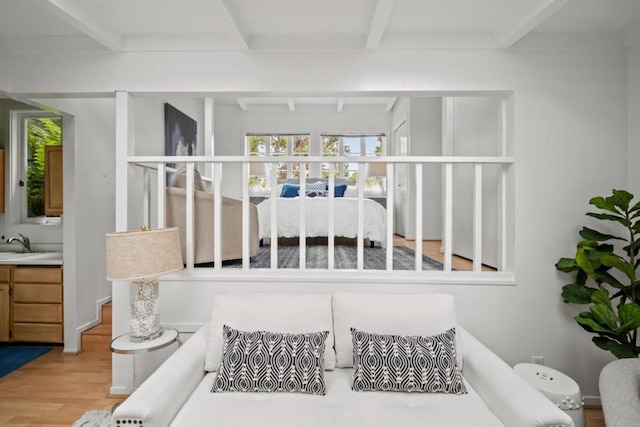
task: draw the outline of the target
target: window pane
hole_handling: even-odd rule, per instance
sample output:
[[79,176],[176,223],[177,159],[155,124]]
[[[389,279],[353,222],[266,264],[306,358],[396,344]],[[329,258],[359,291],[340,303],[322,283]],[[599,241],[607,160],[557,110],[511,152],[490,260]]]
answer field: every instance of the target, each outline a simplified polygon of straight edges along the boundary
[[45,215],[45,146],[52,145],[61,145],[61,118],[42,118],[38,119],[26,119],[27,175],[26,191],[27,217],[33,217]]

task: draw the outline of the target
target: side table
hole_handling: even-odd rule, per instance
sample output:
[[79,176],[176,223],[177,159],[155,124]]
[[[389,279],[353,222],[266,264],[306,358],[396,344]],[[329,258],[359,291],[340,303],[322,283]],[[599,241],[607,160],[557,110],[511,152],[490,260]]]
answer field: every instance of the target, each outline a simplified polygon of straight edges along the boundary
[[569,415],[573,421],[576,427],[585,427],[586,423],[583,410],[583,403],[579,386],[572,378],[554,369],[542,365],[530,363],[521,363],[514,366],[514,371],[527,382],[536,388],[541,392],[559,408]]
[[110,345],[110,349],[112,353],[121,354],[129,354],[133,355],[133,389],[136,390],[136,361],[135,354],[150,352],[164,348],[176,342],[181,347],[182,342],[176,329],[170,328],[163,328],[160,336],[152,340],[140,342],[131,342],[129,339],[129,333],[123,334],[113,339]]

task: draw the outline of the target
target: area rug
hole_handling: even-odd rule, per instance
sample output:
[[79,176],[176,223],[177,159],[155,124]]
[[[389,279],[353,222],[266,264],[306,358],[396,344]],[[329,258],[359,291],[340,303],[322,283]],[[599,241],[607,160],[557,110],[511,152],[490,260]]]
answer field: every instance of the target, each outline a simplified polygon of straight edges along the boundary
[[[334,269],[357,269],[357,246],[335,245]],[[328,265],[328,247],[324,245],[312,245],[306,247],[306,269],[326,269]],[[364,247],[363,266],[365,270],[386,270],[386,248],[376,247]],[[393,270],[415,270],[415,252],[410,248],[396,245],[393,249]],[[278,249],[278,269],[299,269],[299,247],[280,245]],[[270,247],[260,247],[258,255],[252,258],[250,268],[270,268]],[[439,262],[428,257],[422,256],[422,270],[443,270],[443,265]],[[235,268],[241,267],[241,261],[225,263],[224,267]]]
[[41,347],[16,347],[12,346],[10,347],[0,347],[0,378],[23,366],[41,356],[51,350],[51,348]]
[[92,410],[86,412],[80,419],[73,423],[73,427],[110,427],[111,414],[110,411],[100,410]]

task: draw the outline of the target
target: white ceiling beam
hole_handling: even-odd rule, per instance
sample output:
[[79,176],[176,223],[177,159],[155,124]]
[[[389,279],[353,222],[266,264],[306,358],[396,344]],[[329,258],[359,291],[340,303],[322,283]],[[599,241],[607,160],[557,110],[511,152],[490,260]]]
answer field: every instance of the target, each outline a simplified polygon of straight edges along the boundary
[[395,104],[398,98],[393,98],[387,102],[385,108],[385,112],[390,112]]
[[379,47],[396,0],[378,0],[375,9],[370,25],[365,47],[366,50],[371,50],[376,49]]
[[337,108],[337,112],[340,113],[343,111],[344,105],[344,99],[342,98],[338,98]]
[[290,112],[295,112],[295,104],[293,98],[288,98],[287,101],[288,107]]
[[113,29],[101,19],[81,5],[81,2],[69,0],[45,0],[42,4],[59,17],[86,35],[107,48],[112,51],[118,52],[124,50],[124,39],[123,35]]
[[539,0],[535,2],[531,2],[529,7],[518,17],[511,20],[511,24],[503,30],[495,33],[496,43],[496,48],[501,49],[508,49],[525,36],[567,4],[571,0]]
[[244,99],[236,98],[236,101],[241,110],[244,112],[248,111],[248,107],[247,103]]
[[236,3],[232,0],[217,0],[223,5],[222,9],[227,12],[225,17],[229,25],[230,37],[237,48],[243,51],[248,51],[250,48],[250,41],[245,28],[244,24],[237,7]]

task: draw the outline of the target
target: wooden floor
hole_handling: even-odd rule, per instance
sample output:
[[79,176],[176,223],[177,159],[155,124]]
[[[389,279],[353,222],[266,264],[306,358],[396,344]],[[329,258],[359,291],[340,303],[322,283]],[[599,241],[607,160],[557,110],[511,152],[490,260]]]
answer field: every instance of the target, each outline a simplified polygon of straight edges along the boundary
[[[444,254],[440,252],[441,244],[441,240],[424,240],[422,246],[423,255],[443,263],[444,258]],[[473,270],[473,262],[471,260],[454,255],[452,257],[452,266],[455,270],[462,271],[469,271]],[[405,246],[415,250],[415,240],[407,240],[400,236],[394,234],[394,246]],[[483,271],[495,271],[494,268],[483,265],[482,268]]]
[[[43,356],[0,379],[0,426],[22,426],[26,427],[47,426],[70,426],[88,410],[109,410],[114,404],[122,401],[125,397],[109,396],[111,384],[111,354],[109,350],[111,335],[110,318],[111,308],[109,304],[103,311],[104,323],[82,335],[84,351],[77,355],[62,354],[62,348],[56,348]],[[587,408],[585,412],[588,427],[605,427],[602,412],[599,408]]]

